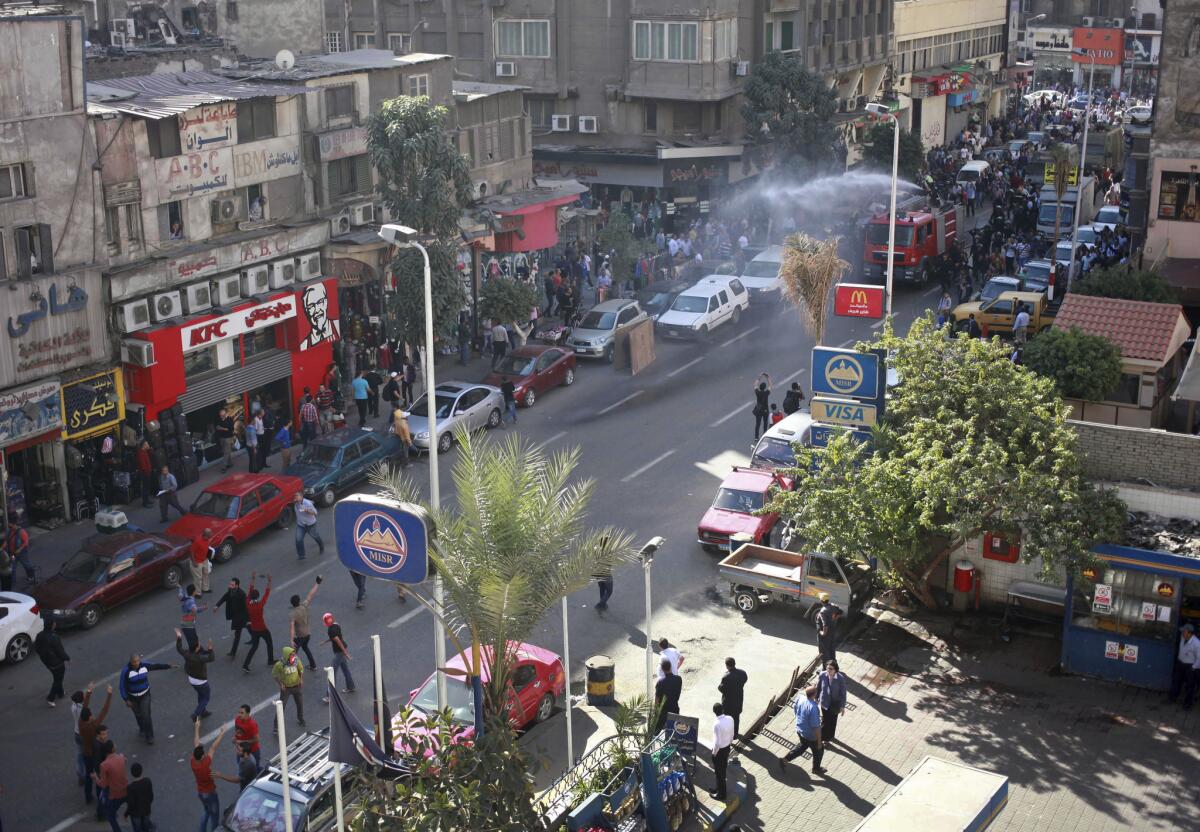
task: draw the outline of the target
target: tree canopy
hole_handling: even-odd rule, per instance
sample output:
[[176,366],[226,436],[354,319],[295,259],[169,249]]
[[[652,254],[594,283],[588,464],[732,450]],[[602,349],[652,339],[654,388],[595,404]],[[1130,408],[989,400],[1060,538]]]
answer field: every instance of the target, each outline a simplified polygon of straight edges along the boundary
[[837,95],[824,78],[807,70],[799,54],[772,50],[755,67],[743,90],[742,114],[745,121],[747,134],[755,143],[750,149],[750,157],[761,166],[806,166],[813,170],[825,170],[837,159],[840,137],[833,121],[837,108]]
[[[614,284],[620,283],[632,277],[638,252],[638,243],[632,232],[632,224],[630,218],[622,212],[614,212],[598,235],[597,239],[602,253],[611,257],[610,263]],[[601,265],[597,263],[593,267],[597,274]]]
[[506,276],[488,278],[484,283],[479,298],[480,313],[483,317],[506,324],[517,323],[525,324],[529,320],[532,308],[538,305],[539,297],[537,291],[531,284]]
[[889,364],[902,379],[889,402],[884,426],[876,432],[875,453],[851,444],[848,437],[839,437],[823,452],[799,448],[795,490],[778,494],[770,507],[793,521],[798,536],[828,554],[851,557],[878,556],[885,576],[909,589],[928,606],[935,602],[927,581],[955,547],[984,530],[1021,534],[1023,557],[1041,564],[1043,574],[1057,578],[1060,569],[1074,570],[1090,561],[1090,549],[1096,542],[1118,540],[1124,516],[1122,503],[1109,492],[1096,491],[1084,480],[1075,451],[1075,433],[1066,422],[1066,410],[1051,381],[1010,362],[1006,345],[959,335],[948,339],[928,316],[916,322],[906,337],[897,337],[888,327],[870,346],[894,351]]
[[1105,337],[1086,333],[1076,327],[1067,330],[1049,329],[1036,336],[1026,346],[1023,357],[1025,365],[1037,373],[1053,380],[1063,396],[1101,402],[1120,383],[1122,374],[1122,360],[1119,348]]
[[[865,167],[890,175],[894,139],[893,135],[894,129],[890,120],[874,124],[867,132],[863,148],[863,163]],[[911,131],[900,130],[898,173],[901,178],[914,182],[918,180],[924,163],[924,150],[920,137]]]
[[1123,263],[1111,266],[1094,269],[1071,286],[1071,291],[1078,294],[1119,299],[1165,303],[1178,303],[1178,298],[1175,291],[1159,273],[1149,270],[1133,269]]

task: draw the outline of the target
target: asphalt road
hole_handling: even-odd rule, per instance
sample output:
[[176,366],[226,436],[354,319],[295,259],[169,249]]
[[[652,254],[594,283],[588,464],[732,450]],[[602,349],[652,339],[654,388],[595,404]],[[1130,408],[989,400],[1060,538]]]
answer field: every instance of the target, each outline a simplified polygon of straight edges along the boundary
[[[696,523],[732,462],[744,461],[752,441],[751,386],[759,372],[770,372],[781,402],[783,389],[794,379],[808,392],[812,341],[791,310],[774,313],[753,310],[738,326],[720,329],[710,346],[659,341],[655,363],[636,378],[602,364],[582,362],[575,385],[545,394],[533,409],[519,411],[518,433],[551,449],[578,445],[582,450],[579,474],[599,483],[590,511],[593,522],[628,527],[640,541],[659,534],[668,539],[653,568],[654,638],[664,636],[681,645],[686,657],[684,703],[705,714],[724,655],[758,653],[741,666],[768,667],[781,662],[779,649],[808,652],[812,630],[783,610],[764,610],[749,622],[733,609],[716,580],[715,559],[695,542]],[[370,634],[381,633],[385,681],[393,699],[401,699],[433,670],[432,622],[415,603],[400,604],[389,587],[372,583],[364,610],[354,610],[354,586],[328,545],[324,557],[296,562],[291,531],[267,530],[212,573],[216,594],[235,575],[246,585],[251,571],[274,574],[274,588],[266,613],[278,649],[286,637],[288,596],[307,592],[317,572],[326,576],[313,604],[314,646],[321,640],[320,614],[331,610],[344,627],[360,692],[347,698],[365,719],[370,709]],[[35,657],[20,666],[0,668],[0,712],[3,716],[0,814],[12,829],[44,832],[96,828],[73,774],[74,751],[69,707],[47,708],[43,701],[50,675]],[[194,697],[181,669],[152,674],[157,745],[148,748],[138,739],[134,721],[117,696],[107,721],[117,749],[142,763],[155,785],[154,816],[161,829],[191,829],[201,812],[187,758],[190,751]],[[92,632],[69,631],[63,639],[72,658],[66,678],[67,694],[95,679],[100,699],[131,651],[144,652],[150,660],[176,663],[173,632],[179,614],[175,594],[164,591],[115,610]],[[618,696],[642,690],[645,619],[641,568],[620,571],[607,614],[593,611],[593,587],[570,598],[571,675],[577,689],[585,656],[604,652],[618,660]],[[210,738],[242,702],[254,706],[266,738],[275,690],[261,649],[250,676],[223,655],[231,637],[222,613],[202,615],[200,638],[215,640],[218,657],[210,672],[213,698],[203,732]],[[900,288],[894,310],[902,326],[936,302],[936,287]],[[871,321],[832,318],[825,342],[832,347],[872,335]],[[310,728],[327,724],[319,672],[306,677],[306,714]],[[562,652],[562,615],[554,609],[532,640]],[[458,364],[443,361],[438,380],[483,378],[484,365],[476,360],[460,376]],[[68,555],[70,534],[84,535],[86,527],[54,537],[68,542],[57,552],[40,545],[44,570]],[[452,498],[454,450],[442,462],[443,494]],[[219,752],[215,768],[233,774],[233,753],[228,743]],[[560,712],[526,739],[536,747],[549,736]],[[131,512],[133,521],[158,529],[156,510]],[[331,511],[323,511],[318,525],[326,542],[333,540]],[[768,695],[752,669],[747,699]],[[220,784],[222,808],[237,797],[235,785]],[[264,760],[277,752],[273,742],[264,741]],[[186,505],[201,486],[191,486],[181,497]],[[423,462],[411,469],[422,480],[427,473]],[[289,705],[288,733],[298,729]],[[314,651],[321,662],[327,647]]]

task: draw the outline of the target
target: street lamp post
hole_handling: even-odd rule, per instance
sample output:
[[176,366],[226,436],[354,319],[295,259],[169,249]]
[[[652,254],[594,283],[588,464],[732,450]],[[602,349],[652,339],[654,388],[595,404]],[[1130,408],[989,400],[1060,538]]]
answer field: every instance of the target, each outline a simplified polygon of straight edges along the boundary
[[[1089,77],[1084,115],[1084,125],[1077,178],[1075,207],[1073,214],[1073,226],[1071,240],[1071,250],[1066,279],[1067,283],[1063,290],[1064,294],[1070,288],[1076,257],[1076,250],[1078,243],[1078,233],[1082,203],[1081,192],[1084,185],[1084,172],[1086,159],[1088,131],[1090,121],[1095,63],[1095,56],[1093,52],[1084,48],[1075,49],[1075,54],[1088,57],[1090,61]],[[1057,262],[1057,252],[1052,252],[1052,262]]]
[[653,703],[653,680],[655,676],[653,668],[651,582],[652,572],[652,564],[655,552],[665,544],[665,540],[660,536],[656,536],[646,543],[639,552],[642,562],[644,574],[644,591],[646,622],[645,680],[647,702]]
[[885,319],[890,318],[892,310],[895,240],[898,176],[899,135],[900,127],[899,121],[895,113],[890,113],[889,117],[893,123],[893,148],[889,206],[890,210],[887,256],[885,298]]
[[[424,316],[425,320],[425,390],[429,435],[428,459],[430,494],[430,503],[435,513],[440,507],[440,493],[438,459],[438,442],[435,391],[433,316],[430,260],[426,248],[417,240],[418,232],[414,229],[396,224],[384,224],[378,235],[387,242],[400,248],[414,248],[420,251],[423,261]],[[445,628],[440,618],[435,618],[435,654],[436,680],[439,708],[443,709],[448,706],[448,694],[445,674],[440,671],[446,666]],[[434,602],[440,612],[443,605],[443,589],[440,575],[435,574],[433,589]]]

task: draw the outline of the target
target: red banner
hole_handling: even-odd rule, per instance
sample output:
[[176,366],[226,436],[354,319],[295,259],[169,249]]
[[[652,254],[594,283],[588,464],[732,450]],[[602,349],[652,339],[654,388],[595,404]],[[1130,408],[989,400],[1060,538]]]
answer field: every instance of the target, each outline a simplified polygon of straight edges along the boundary
[[884,317],[884,287],[880,286],[864,284],[837,284],[835,291],[835,314],[839,316],[876,319]]
[[[1078,28],[1073,29],[1072,49],[1084,49],[1095,58],[1095,64],[1099,66],[1118,66],[1122,63],[1125,45],[1125,37],[1123,29]],[[1092,61],[1088,55],[1071,54],[1074,62],[1090,65]]]

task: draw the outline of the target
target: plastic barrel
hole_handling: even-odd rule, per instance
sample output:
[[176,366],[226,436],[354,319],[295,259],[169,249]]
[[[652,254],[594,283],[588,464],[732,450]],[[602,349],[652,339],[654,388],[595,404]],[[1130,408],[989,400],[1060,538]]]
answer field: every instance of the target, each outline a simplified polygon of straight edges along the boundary
[[584,662],[587,674],[587,704],[596,706],[613,705],[615,701],[614,691],[615,687],[615,663],[611,658],[605,655],[597,655],[589,658]]

